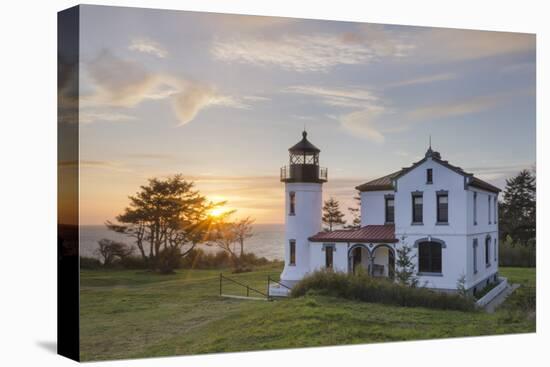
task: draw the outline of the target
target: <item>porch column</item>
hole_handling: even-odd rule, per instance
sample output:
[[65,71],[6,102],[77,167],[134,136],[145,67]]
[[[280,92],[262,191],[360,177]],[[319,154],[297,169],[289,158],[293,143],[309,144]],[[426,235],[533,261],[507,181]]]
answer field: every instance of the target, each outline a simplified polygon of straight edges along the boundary
[[370,251],[368,251],[368,259],[369,263],[368,268],[368,274],[371,278],[373,276],[374,268],[374,263],[375,255],[370,253]]

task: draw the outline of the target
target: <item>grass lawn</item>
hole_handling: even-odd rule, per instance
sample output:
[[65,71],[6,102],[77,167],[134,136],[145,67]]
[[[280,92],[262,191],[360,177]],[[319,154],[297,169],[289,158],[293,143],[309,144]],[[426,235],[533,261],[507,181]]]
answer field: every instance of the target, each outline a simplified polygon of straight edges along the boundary
[[[181,270],[173,275],[160,275],[139,271],[83,271],[81,273],[81,357],[82,361],[188,354],[350,344],[513,333],[535,332],[534,318],[522,317],[508,317],[506,310],[499,310],[495,313],[444,311],[421,308],[408,308],[358,302],[322,296],[314,296],[270,302],[229,299],[219,297],[219,270]],[[275,266],[266,266],[251,273],[233,274],[227,272],[227,276],[265,291],[267,275],[278,277],[281,269]],[[518,283],[535,286],[535,268],[501,268],[501,274],[507,277],[511,283]],[[224,293],[244,292],[228,285]]]

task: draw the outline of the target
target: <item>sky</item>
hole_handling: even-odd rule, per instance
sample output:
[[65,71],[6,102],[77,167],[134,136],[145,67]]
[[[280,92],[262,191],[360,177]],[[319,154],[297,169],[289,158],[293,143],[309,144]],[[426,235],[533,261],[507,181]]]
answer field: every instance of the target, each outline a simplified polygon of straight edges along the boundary
[[284,223],[284,184],[279,182],[279,168],[288,163],[288,148],[300,140],[305,127],[310,141],[321,149],[320,165],[328,168],[329,180],[324,186],[324,198],[336,197],[344,210],[351,205],[356,185],[408,166],[424,155],[431,135],[432,147],[440,152],[444,159],[503,189],[506,178],[535,165],[535,134],[536,52],[535,35],[527,34],[316,20],[81,5],[80,42],[80,211],[82,224],[101,224],[122,212],[132,194],[151,177],[165,177],[178,173],[195,183],[197,189],[213,201],[227,200],[227,207],[236,210],[235,217],[251,216],[259,223]]

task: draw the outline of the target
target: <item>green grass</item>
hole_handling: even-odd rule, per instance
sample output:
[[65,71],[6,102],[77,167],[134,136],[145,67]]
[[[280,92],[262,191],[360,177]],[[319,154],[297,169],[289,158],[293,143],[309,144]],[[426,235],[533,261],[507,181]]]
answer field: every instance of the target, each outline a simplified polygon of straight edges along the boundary
[[[271,302],[228,299],[219,297],[219,270],[182,270],[172,275],[161,275],[139,271],[81,271],[81,357],[84,361],[171,355],[335,345],[467,336],[535,332],[535,320],[524,317],[506,317],[504,310],[491,314],[480,312],[443,311],[423,308],[408,308],[352,301],[317,295]],[[252,273],[226,275],[264,291],[266,287],[267,274],[277,278],[281,268],[274,266],[265,266]],[[527,268],[501,268],[501,273],[513,283],[535,285],[535,270]],[[244,294],[242,290],[228,285],[223,292]]]

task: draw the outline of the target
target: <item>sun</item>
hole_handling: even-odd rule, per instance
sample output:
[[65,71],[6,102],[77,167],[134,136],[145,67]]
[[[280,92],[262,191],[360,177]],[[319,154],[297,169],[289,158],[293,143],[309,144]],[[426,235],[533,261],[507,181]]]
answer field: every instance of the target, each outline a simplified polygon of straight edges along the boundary
[[227,211],[225,208],[217,207],[212,209],[211,209],[208,214],[212,217],[218,217],[225,213]]

